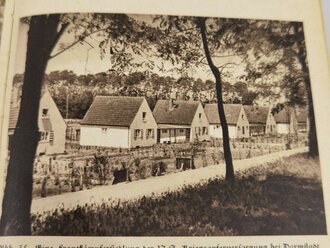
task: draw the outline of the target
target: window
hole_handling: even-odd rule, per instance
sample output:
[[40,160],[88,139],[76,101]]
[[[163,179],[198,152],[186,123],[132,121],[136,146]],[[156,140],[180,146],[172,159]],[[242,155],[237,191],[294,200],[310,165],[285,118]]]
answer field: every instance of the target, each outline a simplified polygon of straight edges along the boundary
[[168,130],[166,129],[162,129],[162,133],[165,134],[166,134]]
[[245,132],[245,128],[246,127],[242,126],[242,133],[244,136]]
[[49,137],[48,132],[39,132],[39,141],[46,140],[48,140],[48,135]]
[[196,135],[201,135],[201,127],[195,127],[195,131]]
[[146,121],[146,115],[147,113],[146,112],[142,112],[142,120],[145,121]]
[[241,117],[243,121],[244,119],[244,115],[242,113]]
[[140,135],[140,129],[135,129],[134,132],[134,140],[137,140]]
[[42,117],[48,117],[48,109],[42,109]]
[[199,113],[199,119],[203,118],[202,117],[202,113]]
[[179,131],[180,133],[184,133],[184,129],[180,129]]
[[240,126],[238,126],[238,131],[240,131]]
[[151,138],[152,140],[154,137],[154,129],[147,129],[146,138],[147,139]]
[[207,135],[208,134],[208,130],[207,127],[203,127],[202,132],[203,135]]
[[102,128],[101,132],[102,130],[102,134],[106,134],[108,130],[107,128]]
[[143,130],[141,129],[135,129],[134,132],[134,140],[141,139],[143,139]]

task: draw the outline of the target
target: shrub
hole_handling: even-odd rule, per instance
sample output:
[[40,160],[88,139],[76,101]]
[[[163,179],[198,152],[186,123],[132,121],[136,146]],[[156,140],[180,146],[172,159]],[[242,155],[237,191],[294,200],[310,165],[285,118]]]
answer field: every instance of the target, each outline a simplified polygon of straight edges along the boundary
[[[176,235],[185,236],[216,235],[256,235],[325,234],[326,230],[323,200],[318,161],[299,155],[262,166],[253,168],[243,172],[237,173],[235,182],[230,183],[221,178],[212,179],[194,186],[188,185],[175,191],[163,193],[161,196],[143,197],[137,200],[129,201],[105,201],[98,204],[93,203],[71,209],[59,209],[41,214],[32,215],[32,229],[34,235],[53,235],[108,236],[112,235],[129,236],[161,236]],[[139,168],[148,168],[143,165]]]

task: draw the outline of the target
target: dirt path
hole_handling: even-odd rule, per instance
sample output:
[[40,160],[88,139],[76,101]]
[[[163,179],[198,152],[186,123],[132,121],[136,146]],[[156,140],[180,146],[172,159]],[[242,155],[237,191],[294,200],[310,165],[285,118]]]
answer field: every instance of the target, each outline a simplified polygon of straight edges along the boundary
[[[121,183],[116,185],[112,185],[97,187],[87,190],[42,198],[33,200],[31,210],[32,213],[47,211],[50,211],[60,206],[66,208],[73,208],[79,205],[83,205],[87,203],[99,203],[110,198],[113,199],[122,199],[120,200],[139,198],[143,196],[150,196],[154,194],[160,194],[167,191],[175,190],[185,185],[192,185],[217,176],[225,176],[225,168],[224,164],[219,164],[193,170],[189,170],[158,177],[152,177],[142,180],[126,183]],[[267,162],[272,162],[284,157],[286,157],[294,154],[306,152],[307,148],[304,147],[265,155],[242,160],[235,160],[234,165],[235,171],[239,171],[247,169],[251,167],[261,165]]]

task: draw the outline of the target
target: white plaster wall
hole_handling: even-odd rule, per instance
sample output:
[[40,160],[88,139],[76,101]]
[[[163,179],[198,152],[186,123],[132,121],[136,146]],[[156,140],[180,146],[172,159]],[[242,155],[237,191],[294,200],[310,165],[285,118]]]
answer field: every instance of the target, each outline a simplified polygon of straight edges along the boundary
[[[271,108],[269,108],[268,115],[266,122],[266,134],[275,134],[276,132],[276,122],[274,117],[272,113],[271,115]],[[274,128],[270,129],[270,127],[271,126]]]
[[54,138],[52,146],[49,142],[49,138],[50,134],[48,134],[48,141],[40,141],[37,148],[37,153],[55,154],[56,153],[64,153],[65,149],[66,124],[59,111],[53,99],[47,90],[45,91],[40,100],[38,123],[39,127],[43,126],[42,125],[42,109],[48,109],[48,117],[47,117],[50,121],[52,126],[52,130],[54,133]]
[[[129,128],[121,127],[105,127],[85,126],[81,126],[81,130],[80,145],[87,146],[93,146],[114,147],[130,148],[129,135]],[[107,128],[107,132],[102,132],[102,128]]]
[[[146,100],[144,99],[130,127],[131,131],[130,133],[131,137],[130,142],[130,147],[144,147],[151,146],[157,143],[157,124],[154,117],[152,112]],[[137,129],[143,130],[143,137],[141,140],[141,138],[134,140],[134,130]],[[148,137],[148,140],[146,136],[147,132],[147,129],[153,129],[154,135],[154,137]],[[146,115],[144,119],[142,117],[142,113],[146,111]]]
[[[221,126],[219,124],[217,128],[217,125],[210,125],[209,129],[209,133],[211,137],[216,138],[221,138],[223,137],[222,130]],[[236,138],[237,136],[237,130],[236,126],[230,125],[228,125],[229,137],[232,138]]]
[[[206,115],[201,103],[199,103],[198,107],[195,113],[191,126],[191,133],[190,140],[193,141],[197,138],[196,133],[196,127],[202,127],[200,128],[206,127],[208,130],[209,126],[209,122]],[[210,139],[210,135],[208,134],[200,134],[202,135],[198,135],[198,139],[201,141]],[[199,118],[199,113],[201,113],[201,118]]]
[[[249,128],[249,124],[248,119],[245,112],[243,107],[241,107],[241,109],[237,123],[237,127],[240,127],[240,131],[239,132],[237,128],[237,132],[235,133],[235,137],[231,137],[230,135],[230,138],[247,138],[251,135],[248,134],[250,133]],[[245,131],[244,130],[244,135],[243,132],[243,126]]]
[[288,124],[280,123],[279,123],[275,126],[277,126],[277,133],[282,134],[288,134],[289,132],[289,126]]

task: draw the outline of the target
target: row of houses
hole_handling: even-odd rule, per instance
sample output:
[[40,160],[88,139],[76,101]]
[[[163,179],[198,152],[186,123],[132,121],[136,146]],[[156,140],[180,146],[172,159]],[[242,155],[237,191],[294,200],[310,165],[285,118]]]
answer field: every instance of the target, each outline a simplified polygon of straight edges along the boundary
[[[217,104],[206,104],[203,106],[200,101],[168,100],[158,100],[152,112],[144,97],[102,96],[97,96],[80,124],[80,145],[87,146],[97,146],[131,148],[135,147],[150,146],[157,143],[173,143],[186,141],[188,142],[209,140],[211,138],[222,138],[222,133]],[[287,134],[296,131],[307,131],[307,112],[302,110],[288,111],[285,109],[273,115],[271,107],[244,106],[240,104],[224,104],[224,110],[229,130],[229,138],[248,138],[252,136],[256,136],[270,134]]]
[[[200,101],[168,100],[158,100],[152,112],[144,97],[104,96],[97,96],[82,120],[68,120],[64,121],[55,103],[47,90],[44,90],[40,101],[39,120],[40,140],[37,150],[37,154],[52,154],[65,152],[65,140],[76,140],[81,146],[93,146],[129,148],[151,146],[157,143],[168,143],[202,141],[212,138],[223,138],[217,104],[207,104],[203,106]],[[288,133],[298,130],[302,132],[306,131],[307,115],[305,110],[299,110],[298,115],[294,115],[297,111],[283,110],[277,114],[273,115],[270,107],[244,106],[240,104],[224,104],[224,110],[228,125],[230,138],[246,138],[259,135],[283,133]],[[9,126],[9,143],[16,126],[19,110],[19,102],[14,95],[11,107]]]

